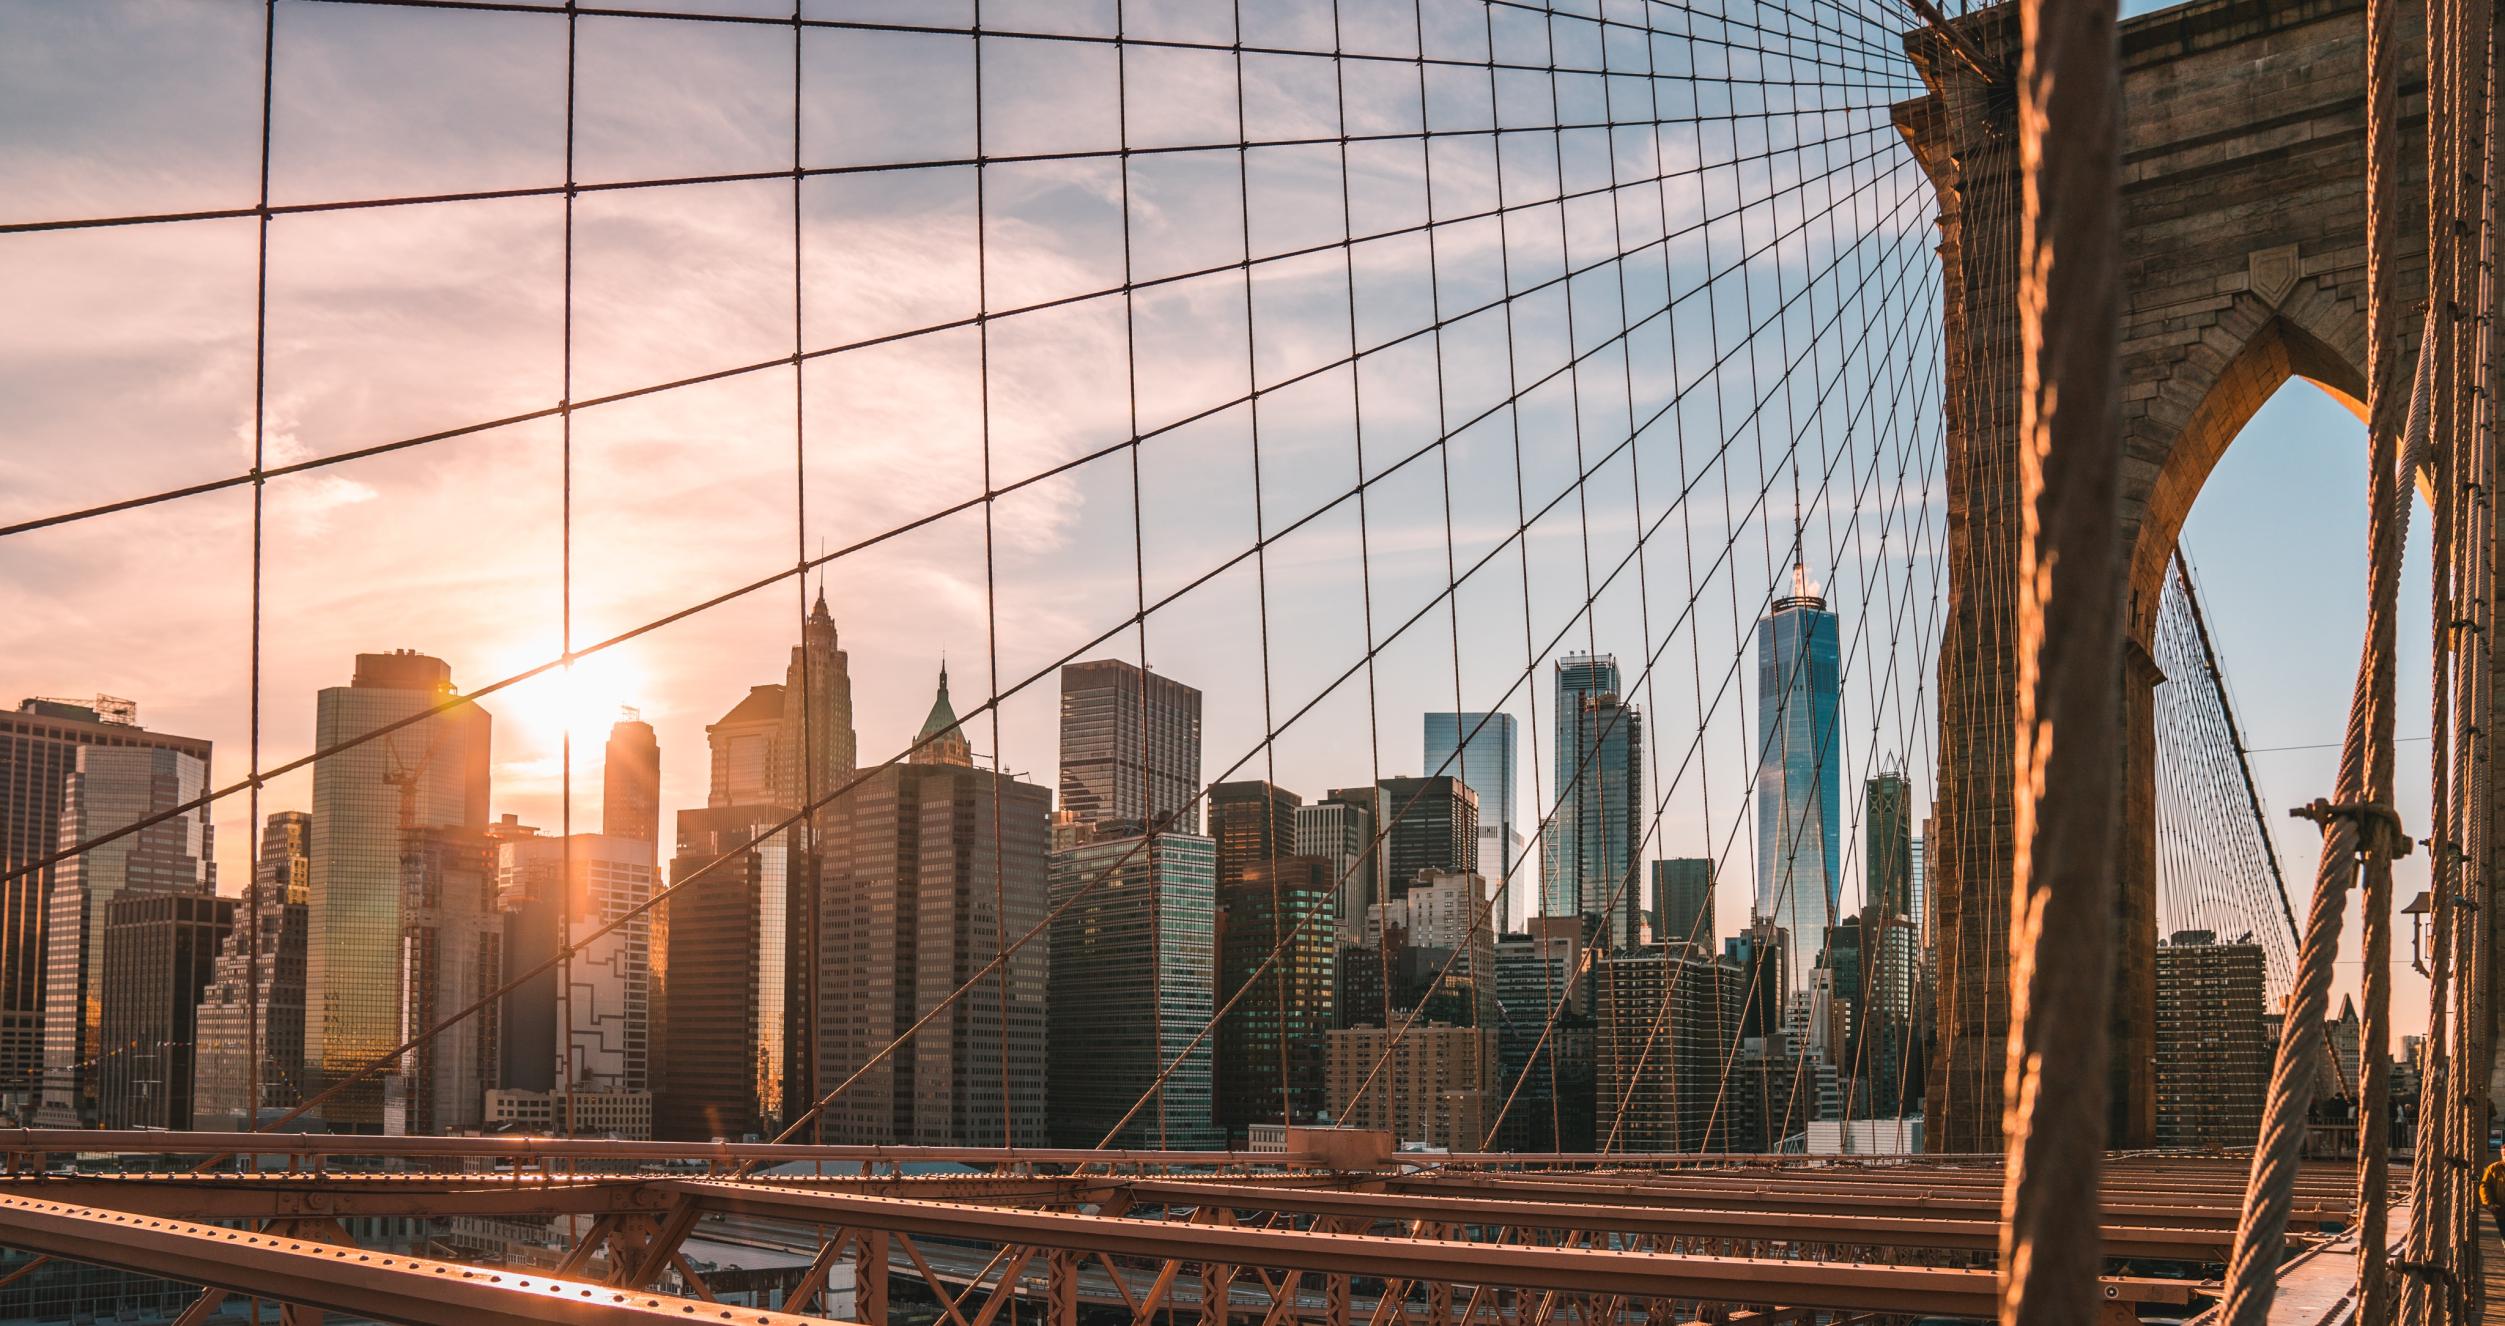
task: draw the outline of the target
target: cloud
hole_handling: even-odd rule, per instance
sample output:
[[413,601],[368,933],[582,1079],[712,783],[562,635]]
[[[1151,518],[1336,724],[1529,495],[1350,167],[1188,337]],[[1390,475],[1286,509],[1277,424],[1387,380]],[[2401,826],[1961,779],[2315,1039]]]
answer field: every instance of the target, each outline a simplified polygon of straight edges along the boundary
[[[1310,792],[1413,765],[1417,711],[1450,703],[1456,651],[1467,702],[1491,703],[1521,676],[1523,629],[1641,658],[1684,631],[1710,672],[1731,660],[1770,577],[1756,545],[1790,541],[1788,476],[1776,459],[1796,432],[1850,484],[1897,434],[1845,428],[1844,404],[1935,366],[1923,344],[1842,346],[1795,377],[1868,361],[1831,405],[1796,396],[1780,351],[1707,367],[1790,296],[1828,313],[1863,269],[1827,264],[1922,226],[1921,192],[1879,110],[1774,112],[1776,170],[1735,164],[1744,136],[1685,78],[1601,80],[1414,62],[1412,4],[1247,6],[1247,41],[1308,53],[1246,55],[1239,113],[1233,53],[838,28],[805,34],[798,135],[807,180],[587,190],[572,207],[571,373],[577,401],[735,369],[720,379],[607,402],[549,416],[273,481],[262,496],[263,762],[309,750],[314,689],[343,682],[356,651],[411,646],[443,655],[467,687],[556,654],[566,614],[578,647],[855,544],[824,576],[852,659],[862,751],[878,759],[910,736],[944,651],[966,709],[1307,516],[1311,521],[1162,609],[1147,628],[1151,659],[1209,692],[1207,773],[1258,743],[1265,711],[1316,705],[1279,752],[1281,781]],[[264,456],[281,465],[558,405],[567,377],[566,203],[552,195],[281,216],[270,224]],[[19,315],[0,328],[0,515],[18,519],[243,472],[252,461],[259,226],[250,219],[0,239],[0,276]],[[353,5],[281,7],[271,188],[285,202],[547,186],[563,171],[565,23],[561,15],[443,13]],[[244,9],[130,2],[12,10],[0,22],[0,198],[44,217],[251,203],[257,194],[259,30]],[[222,779],[241,773],[250,710],[253,496],[248,486],[0,543],[0,605],[22,641],[0,686],[137,695],[150,725],[214,737]],[[576,173],[586,181],[786,169],[794,141],[788,28],[584,18],[577,27]],[[756,683],[780,679],[804,589],[789,577],[616,648],[663,743],[666,804],[700,803],[705,725]],[[498,810],[554,822],[555,732],[524,692],[498,698]],[[1715,738],[1674,796],[1747,778],[1738,702],[1663,698],[1664,744]],[[1049,780],[1058,710],[1049,676],[1002,706],[1001,758]],[[1852,142],[1879,154],[1835,229],[1774,238],[1843,201],[1822,185],[1739,206],[1837,164]],[[1438,61],[1485,59],[1484,6],[1429,4],[1423,45]],[[1111,32],[1112,6],[984,6],[987,28]],[[1202,6],[1130,4],[1125,20],[1174,40],[1231,42]],[[1585,554],[1601,575],[1631,552],[1640,516],[1659,531],[1582,624]],[[1435,139],[1236,148],[1237,118],[1257,142],[1435,129]],[[1393,634],[1447,587],[1446,542],[1463,569],[1500,550],[1448,606]],[[1564,17],[1559,59],[1639,61],[1603,49]],[[252,838],[235,806],[220,813],[230,883]],[[1887,469],[1879,491],[1934,526],[1938,508]],[[972,164],[978,154],[1104,153],[1128,138],[1135,156]],[[1841,556],[1876,554],[1878,533],[1847,519],[1831,543]],[[595,813],[598,781],[577,751],[575,815]],[[1339,679],[1370,638],[1376,691]],[[1639,435],[1574,501],[1579,468]],[[306,803],[301,778],[269,790],[267,809]],[[1631,123],[1556,136],[1558,117]],[[1511,547],[1522,513],[1569,494]],[[1544,672],[1507,702],[1527,722]],[[1503,16],[1500,51],[1530,39]]]

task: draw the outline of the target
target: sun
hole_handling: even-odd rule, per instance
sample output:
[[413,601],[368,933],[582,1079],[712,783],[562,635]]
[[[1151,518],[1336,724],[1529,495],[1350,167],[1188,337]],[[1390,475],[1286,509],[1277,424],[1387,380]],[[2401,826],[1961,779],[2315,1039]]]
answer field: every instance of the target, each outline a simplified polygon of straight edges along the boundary
[[603,653],[577,659],[570,667],[554,670],[516,689],[515,719],[552,749],[569,733],[578,753],[587,747],[596,752],[606,739],[613,724],[642,697],[643,679],[628,661]]

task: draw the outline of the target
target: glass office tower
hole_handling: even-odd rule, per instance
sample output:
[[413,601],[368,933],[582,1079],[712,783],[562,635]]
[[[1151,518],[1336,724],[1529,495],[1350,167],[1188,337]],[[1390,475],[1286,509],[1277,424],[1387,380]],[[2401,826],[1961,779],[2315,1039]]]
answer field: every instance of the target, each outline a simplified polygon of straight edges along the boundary
[[1840,773],[1843,756],[1838,727],[1840,688],[1837,620],[1795,567],[1794,594],[1778,599],[1757,626],[1759,765],[1754,789],[1758,829],[1754,910],[1757,917],[1781,927],[1788,935],[1785,969],[1791,990],[1803,989],[1816,957],[1814,946],[1838,918]]
[[1543,844],[1543,913],[1551,916],[1580,914],[1599,923],[1598,938],[1617,949],[1639,942],[1643,890],[1634,876],[1645,806],[1642,782],[1642,713],[1621,699],[1619,665],[1612,655],[1569,655],[1557,661],[1555,674],[1556,810]]
[[1478,870],[1498,892],[1501,909],[1499,919],[1508,922],[1525,908],[1520,894],[1535,886],[1531,880],[1517,876],[1523,864],[1516,830],[1517,724],[1513,715],[1501,712],[1429,712],[1423,716],[1424,774],[1459,777],[1476,792],[1479,805]]

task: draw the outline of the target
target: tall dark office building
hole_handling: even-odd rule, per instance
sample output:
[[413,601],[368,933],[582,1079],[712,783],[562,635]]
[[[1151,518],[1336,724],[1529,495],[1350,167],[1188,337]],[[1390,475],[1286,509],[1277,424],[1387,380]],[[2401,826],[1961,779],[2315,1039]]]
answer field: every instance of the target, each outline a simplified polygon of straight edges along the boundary
[[[81,747],[154,748],[177,752],[207,766],[212,745],[206,740],[153,732],[137,726],[135,704],[102,696],[91,703],[39,698],[23,700],[14,711],[0,711],[0,876],[10,876],[61,847],[63,797]],[[0,883],[0,1095],[28,1101],[40,1083],[44,1057],[43,1009],[47,904],[61,866],[55,864]]]
[[1219,1025],[1215,1060],[1217,1121],[1230,1139],[1242,1137],[1252,1123],[1313,1123],[1322,1112],[1327,1033],[1334,1025],[1337,872],[1327,859],[1289,855],[1255,862],[1241,878],[1218,885],[1218,899],[1224,918],[1219,954],[1218,1007],[1234,1004]]
[[1696,944],[1709,954],[1719,949],[1715,929],[1714,885],[1715,877],[1713,861],[1702,858],[1677,858],[1652,861],[1650,913],[1655,944]]
[[1832,973],[1834,996],[1850,1003],[1850,1039],[1832,1059],[1841,1078],[1846,1118],[1896,1117],[1917,1111],[1925,1087],[1918,1062],[1920,1019],[1925,1010],[1920,983],[1919,931],[1912,921],[1871,906],[1829,931],[1823,961]]
[[1213,785],[1206,796],[1209,834],[1216,846],[1217,883],[1221,890],[1246,878],[1256,866],[1296,855],[1297,812],[1302,800],[1297,794],[1263,781],[1237,781]]
[[1224,1141],[1213,1113],[1210,1023],[1215,985],[1215,850],[1210,838],[1173,832],[1143,834],[1143,826],[1115,822],[1052,856],[1051,903],[1058,912],[1050,930],[1050,1122],[1055,1146],[1214,1148]]
[[1796,566],[1792,595],[1777,599],[1756,629],[1759,764],[1753,793],[1758,831],[1753,914],[1785,929],[1790,947],[1784,967],[1793,990],[1804,989],[1826,927],[1839,921],[1840,774],[1844,758],[1838,727],[1840,684],[1837,619]]
[[194,1124],[196,1010],[235,915],[235,900],[206,894],[130,892],[113,899],[102,915],[101,1029],[104,1042],[118,1051],[101,1056],[96,1068],[99,1127],[186,1130]]
[[676,887],[660,905],[654,945],[653,1136],[669,1140],[740,1139],[765,1132],[781,1112],[783,913],[787,834],[767,832],[781,815],[769,807],[721,806],[679,811],[671,877]]
[[1127,822],[1186,833],[1198,833],[1202,695],[1197,689],[1118,659],[1097,659],[1063,666],[1061,673],[1059,805],[1083,822]]
[[[423,884],[416,874],[426,862],[416,840],[435,828],[472,840],[483,859],[488,816],[491,718],[475,704],[460,704],[374,740],[342,750],[315,765],[312,802],[313,837],[308,903],[306,1054],[307,1088],[321,1091],[400,1045],[406,1007],[398,974],[402,970],[404,896]],[[320,748],[339,746],[392,722],[416,717],[457,696],[448,664],[413,651],[357,655],[352,682],[319,692],[314,742]],[[384,1083],[369,1075],[325,1102],[320,1114],[337,1131],[373,1131],[384,1123]],[[442,1005],[447,1014],[468,1000]]]
[[1379,803],[1391,827],[1384,840],[1384,899],[1388,901],[1402,898],[1423,873],[1478,873],[1480,810],[1477,795],[1466,782],[1452,775],[1383,778]]
[[1570,655],[1557,661],[1555,675],[1556,783],[1557,808],[1543,847],[1543,902],[1546,915],[1583,915],[1599,922],[1598,939],[1614,949],[1636,944],[1643,902],[1636,873],[1644,817],[1642,712],[1621,697],[1619,667],[1613,655]]
[[1596,1012],[1595,1143],[1605,1149],[1635,1151],[1727,1150],[1728,1113],[1717,1109],[1724,1067],[1739,1014],[1741,972],[1733,962],[1693,952],[1646,951],[1602,956],[1593,973]]
[[1594,1148],[1594,1020],[1592,1014],[1593,978],[1583,969],[1585,930],[1580,916],[1530,918],[1528,932],[1500,936],[1494,947],[1500,1054],[1499,1098],[1515,1102],[1504,1118],[1504,1141],[1510,1150],[1589,1151]]
[[1793,948],[1782,928],[1762,918],[1724,942],[1724,955],[1738,965],[1742,973],[1741,1032],[1742,1037],[1764,1037],[1782,1032],[1787,992],[1791,987],[1786,963]]
[[[309,813],[279,810],[265,818],[253,886],[256,896],[235,907],[234,920],[195,1013],[194,1128],[249,1129],[261,1110],[289,1108],[303,1100],[306,905],[312,829]],[[254,1101],[251,1056],[257,1043],[260,1059],[258,1101]],[[257,918],[258,943],[251,930]]]
[[1010,956],[1003,971],[972,979],[998,955],[1003,936],[1015,939],[1042,923],[1048,912],[1049,789],[972,766],[943,684],[913,762],[881,768],[836,802],[821,835],[820,1082],[844,1081],[962,984],[971,986],[896,1054],[870,1067],[821,1117],[826,1143],[955,1146],[1038,1145],[1045,1139],[1048,951],[1029,944]]
[[1903,773],[1885,772],[1865,781],[1865,831],[1866,905],[1876,907],[1889,917],[1917,917],[1911,788]]
[[660,816],[660,753],[654,728],[631,709],[612,726],[604,752],[602,836],[654,844],[652,860],[657,860]]

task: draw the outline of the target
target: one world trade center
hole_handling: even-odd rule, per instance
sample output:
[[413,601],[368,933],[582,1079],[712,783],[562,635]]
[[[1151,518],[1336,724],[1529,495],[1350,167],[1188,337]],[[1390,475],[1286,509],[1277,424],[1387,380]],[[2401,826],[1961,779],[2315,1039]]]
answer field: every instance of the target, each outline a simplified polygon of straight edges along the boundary
[[1809,970],[1835,920],[1840,897],[1839,830],[1841,744],[1838,726],[1840,689],[1837,619],[1796,565],[1792,595],[1778,599],[1757,627],[1759,760],[1755,788],[1758,835],[1753,909],[1758,919],[1783,927],[1788,936],[1783,966],[1788,992],[1809,986]]

